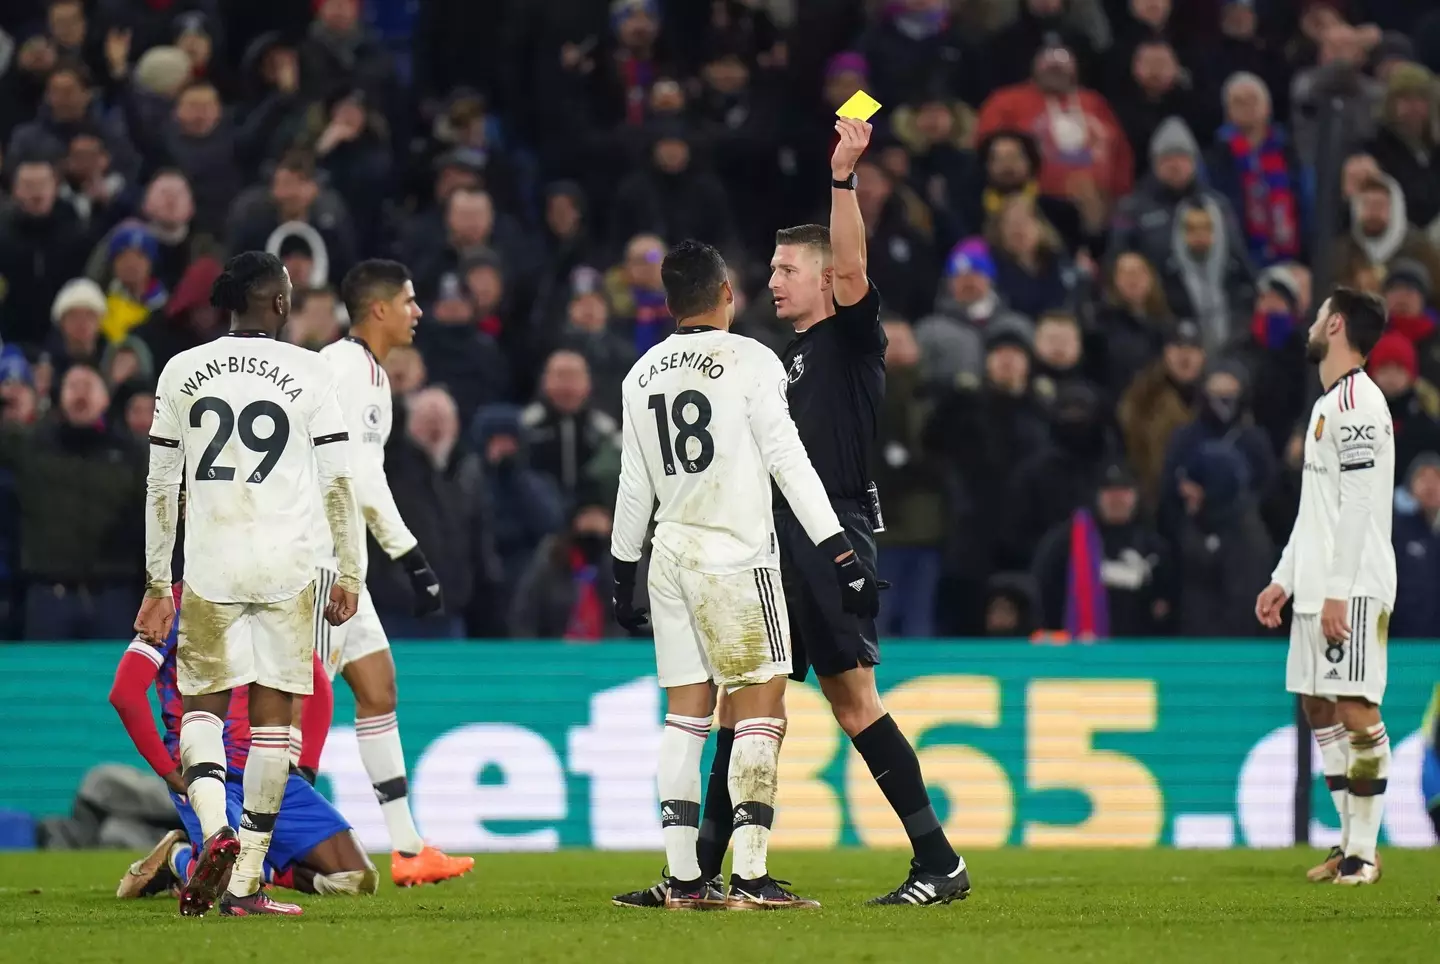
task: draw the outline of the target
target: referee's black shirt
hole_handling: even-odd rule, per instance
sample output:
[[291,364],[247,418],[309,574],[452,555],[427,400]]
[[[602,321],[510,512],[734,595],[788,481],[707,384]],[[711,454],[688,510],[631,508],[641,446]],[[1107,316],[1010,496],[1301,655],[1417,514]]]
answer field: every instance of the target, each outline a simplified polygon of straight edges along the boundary
[[782,360],[788,373],[788,404],[800,437],[831,500],[866,501],[870,475],[870,466],[885,389],[884,356],[887,340],[880,322],[880,297],[872,281],[865,296],[853,306],[835,305],[836,313],[799,334],[787,347]]

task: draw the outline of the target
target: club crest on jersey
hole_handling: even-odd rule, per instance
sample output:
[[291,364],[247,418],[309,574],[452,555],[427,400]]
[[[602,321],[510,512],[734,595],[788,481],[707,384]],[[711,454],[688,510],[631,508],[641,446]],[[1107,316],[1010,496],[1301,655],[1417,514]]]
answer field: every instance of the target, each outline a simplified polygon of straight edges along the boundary
[[1314,431],[1314,439],[1317,441],[1321,440],[1325,424],[1325,416],[1322,414],[1318,417]]
[[788,377],[788,381],[792,384],[799,380],[805,372],[804,355],[798,353],[792,360]]

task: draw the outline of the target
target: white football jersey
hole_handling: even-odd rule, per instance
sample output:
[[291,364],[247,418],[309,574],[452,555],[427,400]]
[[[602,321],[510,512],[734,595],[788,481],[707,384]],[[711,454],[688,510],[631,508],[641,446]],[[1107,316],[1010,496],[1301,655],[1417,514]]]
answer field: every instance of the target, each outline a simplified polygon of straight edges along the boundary
[[[265,336],[233,333],[175,356],[160,374],[151,437],[150,502],[185,480],[185,581],[199,597],[216,602],[274,602],[293,597],[315,579],[315,569],[331,543],[318,544],[313,535],[325,524],[319,495],[322,478],[350,475],[343,461],[346,429],[331,368],[315,353]],[[169,582],[174,531],[164,532],[174,508],[153,504],[147,520],[147,583],[152,591]],[[314,452],[324,449],[326,462],[318,471]]]
[[787,376],[777,356],[757,341],[709,327],[680,329],[642,356],[623,381],[622,464],[611,551],[619,561],[638,561],[655,502],[659,501],[653,547],[684,568],[718,575],[779,566],[771,504],[772,477],[810,537],[817,543],[840,532],[842,528],[797,433],[786,404]]
[[[353,490],[366,526],[389,557],[397,558],[416,546],[417,541],[399,514],[384,471],[384,450],[392,431],[393,405],[388,376],[368,346],[357,338],[347,337],[324,348],[319,353],[336,375],[339,400],[349,436],[345,446],[353,480]],[[330,545],[329,529],[322,514],[316,537],[321,544]]]
[[1388,404],[1382,392],[1362,369],[1354,369],[1338,380],[1313,406],[1304,446],[1304,462],[1299,511],[1288,542],[1272,578],[1292,596],[1295,613],[1319,613],[1326,599],[1374,598],[1393,608],[1396,592],[1396,563],[1391,539],[1395,466],[1393,427]]

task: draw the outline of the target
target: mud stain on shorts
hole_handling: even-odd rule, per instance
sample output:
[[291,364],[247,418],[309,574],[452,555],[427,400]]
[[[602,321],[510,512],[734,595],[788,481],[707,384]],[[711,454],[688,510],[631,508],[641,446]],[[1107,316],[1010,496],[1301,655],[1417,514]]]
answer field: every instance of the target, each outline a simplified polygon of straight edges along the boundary
[[229,663],[228,639],[231,627],[244,611],[244,605],[237,603],[217,603],[204,599],[193,592],[188,584],[184,584],[182,590],[179,632],[176,653],[180,678],[203,688],[209,686],[219,687],[229,682],[234,673]]
[[272,636],[267,644],[275,646],[273,667],[286,677],[284,686],[279,686],[280,680],[264,681],[274,688],[297,695],[309,695],[313,689],[313,661],[317,613],[317,584],[313,581],[295,597],[273,603],[263,604],[259,608]]
[[773,659],[768,644],[764,612],[758,601],[733,591],[733,584],[726,586],[720,577],[698,573],[701,579],[701,588],[693,608],[694,623],[719,683],[736,683],[745,681]]

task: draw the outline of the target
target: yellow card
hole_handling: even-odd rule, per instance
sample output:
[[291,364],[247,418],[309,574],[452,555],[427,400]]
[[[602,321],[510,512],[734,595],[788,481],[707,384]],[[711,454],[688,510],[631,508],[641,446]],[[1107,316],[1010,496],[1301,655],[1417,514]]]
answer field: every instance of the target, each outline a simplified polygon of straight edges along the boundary
[[835,111],[838,117],[857,119],[861,121],[868,121],[882,106],[879,102],[862,90],[857,92]]

